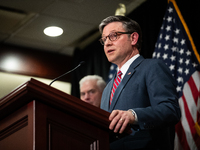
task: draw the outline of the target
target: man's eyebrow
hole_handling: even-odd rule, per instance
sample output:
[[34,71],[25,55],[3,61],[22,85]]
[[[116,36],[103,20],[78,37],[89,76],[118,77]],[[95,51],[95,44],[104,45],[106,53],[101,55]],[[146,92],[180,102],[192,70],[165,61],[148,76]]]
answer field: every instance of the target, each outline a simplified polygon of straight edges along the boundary
[[93,91],[95,91],[95,89],[92,89],[88,90],[88,92]]
[[[111,30],[109,34],[108,35],[111,33],[116,32],[118,31],[115,30]],[[102,34],[102,38],[104,36],[105,37],[107,35]]]

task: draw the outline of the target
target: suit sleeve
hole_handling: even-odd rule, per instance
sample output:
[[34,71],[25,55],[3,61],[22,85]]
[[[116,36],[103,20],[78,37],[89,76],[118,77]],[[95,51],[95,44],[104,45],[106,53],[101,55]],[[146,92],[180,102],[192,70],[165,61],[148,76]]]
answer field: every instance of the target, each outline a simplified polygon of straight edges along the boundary
[[145,78],[146,86],[148,93],[149,100],[151,105],[145,108],[136,108],[132,109],[136,112],[138,119],[138,124],[141,129],[149,129],[157,127],[167,126],[174,125],[178,122],[181,116],[176,90],[176,85],[174,79],[171,75],[171,73],[167,66],[162,62],[160,61],[153,61],[153,62],[150,67],[145,73]]

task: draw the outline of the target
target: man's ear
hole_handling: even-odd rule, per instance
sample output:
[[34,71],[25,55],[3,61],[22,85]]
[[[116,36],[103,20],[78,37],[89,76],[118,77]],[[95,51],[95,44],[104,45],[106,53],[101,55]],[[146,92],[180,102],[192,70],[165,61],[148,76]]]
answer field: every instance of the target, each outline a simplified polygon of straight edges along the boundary
[[131,35],[132,45],[136,45],[136,43],[137,43],[139,38],[139,34],[137,32],[133,32]]

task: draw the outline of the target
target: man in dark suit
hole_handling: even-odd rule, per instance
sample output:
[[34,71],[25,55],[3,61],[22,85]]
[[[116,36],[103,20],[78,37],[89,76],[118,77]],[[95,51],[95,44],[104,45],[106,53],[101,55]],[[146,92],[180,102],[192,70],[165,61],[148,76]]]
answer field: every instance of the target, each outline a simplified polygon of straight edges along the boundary
[[175,124],[179,121],[181,114],[177,98],[175,81],[171,75],[169,68],[160,60],[154,59],[144,59],[140,54],[142,38],[142,35],[140,27],[138,23],[124,16],[110,16],[102,21],[99,27],[102,37],[100,41],[104,46],[104,51],[109,61],[117,65],[119,70],[123,73],[115,78],[117,82],[113,89],[113,85],[115,77],[109,82],[104,90],[101,101],[101,108],[111,113],[109,117],[110,123],[109,128],[116,133],[123,133],[127,127],[131,127],[132,133],[128,136],[118,139],[110,144],[110,149],[122,149],[126,150],[139,149],[168,150],[173,149],[174,129]]

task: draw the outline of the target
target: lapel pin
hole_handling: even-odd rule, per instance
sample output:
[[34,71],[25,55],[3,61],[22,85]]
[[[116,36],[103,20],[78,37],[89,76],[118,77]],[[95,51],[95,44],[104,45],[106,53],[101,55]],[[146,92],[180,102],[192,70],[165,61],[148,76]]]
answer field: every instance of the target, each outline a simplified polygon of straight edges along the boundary
[[130,75],[132,73],[130,72],[127,74]]

